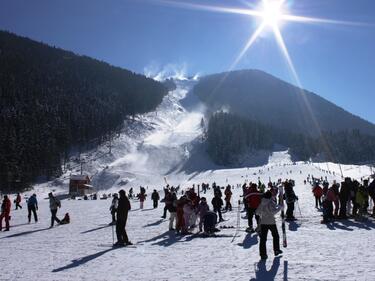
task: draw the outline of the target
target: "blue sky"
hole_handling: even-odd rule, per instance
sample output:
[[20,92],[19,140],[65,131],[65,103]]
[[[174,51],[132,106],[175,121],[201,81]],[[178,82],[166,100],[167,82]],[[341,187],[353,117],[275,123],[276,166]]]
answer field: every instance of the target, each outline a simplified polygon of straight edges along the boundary
[[[152,69],[156,71],[166,67],[179,69],[184,68],[189,75],[214,73],[228,70],[230,66],[260,22],[249,16],[209,12],[161,5],[155,0],[22,0],[1,0],[0,5],[0,28],[78,53],[87,55],[139,73]],[[375,123],[374,103],[375,99],[375,0],[288,0],[288,13],[299,15],[347,21],[374,23],[374,26],[354,26],[323,24],[283,23],[281,31],[303,87],[318,94],[351,112]],[[241,60],[235,69],[245,69],[254,68],[263,70],[291,83],[296,84],[281,52],[271,32],[264,32]],[[193,3],[247,8],[246,3],[256,6],[259,0],[229,0],[225,1],[201,0],[189,0]]]

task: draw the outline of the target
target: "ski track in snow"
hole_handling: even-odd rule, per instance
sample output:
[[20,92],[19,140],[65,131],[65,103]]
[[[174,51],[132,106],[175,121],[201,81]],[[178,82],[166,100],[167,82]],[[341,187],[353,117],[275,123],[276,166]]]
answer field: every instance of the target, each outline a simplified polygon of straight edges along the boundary
[[[333,180],[341,181],[341,169],[344,175],[358,179],[371,174],[370,167],[327,163],[293,163],[287,152],[275,152],[266,165],[250,168],[204,170],[190,174],[183,171],[169,173],[170,169],[189,159],[191,144],[203,134],[200,125],[203,110],[189,111],[182,106],[180,101],[192,87],[192,82],[178,82],[178,88],[166,96],[156,112],[139,116],[133,121],[127,121],[125,132],[113,142],[112,153],[108,154],[108,148],[103,146],[83,154],[82,158],[89,160],[84,166],[84,171],[94,176],[93,185],[103,190],[98,193],[117,191],[121,188],[129,189],[132,185],[137,193],[139,185],[147,186],[148,197],[143,210],[139,210],[139,202],[131,200],[132,210],[128,216],[127,230],[131,241],[136,244],[136,248],[123,248],[113,249],[107,246],[112,243],[112,227],[108,225],[110,218],[109,208],[110,200],[85,201],[81,200],[64,200],[57,216],[61,217],[68,211],[71,217],[71,224],[49,229],[50,217],[46,195],[51,190],[62,193],[67,191],[69,173],[77,173],[77,168],[69,170],[60,180],[35,186],[35,190],[26,194],[37,192],[39,201],[39,223],[27,224],[27,209],[12,211],[11,232],[0,232],[0,261],[1,267],[0,280],[155,280],[340,280],[375,280],[374,257],[375,223],[372,219],[364,224],[352,220],[336,222],[329,226],[320,224],[321,214],[315,208],[310,186],[302,184],[308,174]],[[288,247],[281,258],[274,258],[272,251],[272,240],[269,233],[267,245],[269,259],[264,263],[259,262],[258,235],[245,233],[247,222],[242,212],[241,227],[232,244],[235,228],[221,229],[217,237],[203,238],[197,235],[177,236],[168,231],[168,220],[160,218],[165,204],[160,203],[157,210],[152,209],[150,198],[152,189],[157,188],[163,198],[162,188],[165,173],[170,184],[182,184],[183,188],[204,182],[235,186],[232,201],[234,211],[222,214],[226,220],[221,225],[236,226],[237,204],[242,190],[235,185],[250,181],[268,182],[269,178],[273,180],[291,178],[296,181],[295,190],[300,199],[302,218],[296,205],[295,214],[299,221],[287,223]],[[211,189],[205,196],[211,201]],[[278,217],[278,228],[281,235],[281,222]]]

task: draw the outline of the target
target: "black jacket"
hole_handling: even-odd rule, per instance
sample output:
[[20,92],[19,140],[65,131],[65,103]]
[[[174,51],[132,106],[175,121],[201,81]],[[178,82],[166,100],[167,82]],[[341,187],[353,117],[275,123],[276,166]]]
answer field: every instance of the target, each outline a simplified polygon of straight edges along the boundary
[[130,202],[128,198],[126,196],[122,197],[121,194],[118,202],[117,215],[117,220],[120,221],[125,221],[127,220],[128,212],[131,208]]

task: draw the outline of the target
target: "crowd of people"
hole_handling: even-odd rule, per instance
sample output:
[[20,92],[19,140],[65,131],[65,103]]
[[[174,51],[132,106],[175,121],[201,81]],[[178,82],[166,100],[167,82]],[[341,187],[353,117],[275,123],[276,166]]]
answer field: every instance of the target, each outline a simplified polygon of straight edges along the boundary
[[[361,183],[348,177],[340,184],[335,181],[330,185],[328,181],[321,178],[317,179],[309,175],[307,181],[313,186],[312,190],[315,200],[315,207],[318,209],[322,209],[323,213],[323,218],[322,223],[329,223],[336,219],[344,219],[353,218],[357,220],[363,220],[370,215],[375,218],[375,179],[370,183],[370,179],[364,179]],[[367,212],[371,204],[372,206],[372,213]]]
[[[49,207],[51,214],[51,221],[50,228],[54,227],[54,223],[56,222],[59,224],[66,224],[70,223],[70,218],[69,213],[66,213],[63,219],[61,221],[57,216],[57,212],[60,207],[61,209],[61,201],[57,198],[56,198],[51,191],[48,195],[49,201]],[[10,231],[11,209],[12,204],[8,195],[4,195],[3,200],[1,205],[0,222],[0,232],[3,227],[3,219],[5,222],[5,231]],[[28,214],[27,213],[28,223],[31,223],[32,215],[36,224],[38,221],[38,213],[37,215],[38,207],[38,203],[37,196],[34,192],[26,201],[27,208]],[[22,204],[21,206],[22,198],[18,192],[13,202],[15,203],[15,207],[14,211],[22,209]]]
[[[169,219],[168,230],[180,235],[191,234],[194,228],[198,227],[198,232],[207,235],[211,235],[218,231],[217,224],[224,221],[223,213],[231,212],[235,209],[232,205],[234,186],[228,185],[224,187],[216,184],[203,183],[181,191],[179,187],[165,186],[163,199],[155,188],[151,194],[152,205],[154,209],[158,208],[160,202],[164,203],[162,218],[166,218],[169,212]],[[279,179],[277,183],[270,182],[266,185],[260,181],[256,183],[251,182],[242,184],[242,198],[239,202],[237,211],[240,212],[240,205],[243,204],[247,220],[246,232],[251,233],[257,232],[260,238],[259,251],[262,260],[267,258],[266,244],[268,232],[271,232],[273,239],[273,249],[275,256],[281,254],[280,245],[280,238],[276,224],[275,215],[286,207],[285,221],[297,220],[294,214],[294,207],[299,198],[294,191],[295,184],[293,180],[283,180]],[[328,223],[335,219],[345,219],[349,218],[362,219],[367,215],[375,216],[375,181],[365,180],[361,182],[347,178],[340,184],[335,181],[330,185],[327,179],[318,179],[309,175],[304,182],[311,184],[316,208],[323,210],[323,218],[322,223]],[[139,200],[141,210],[147,197],[145,188],[141,186],[139,192],[135,196],[132,187],[127,197],[125,190],[120,190],[118,194],[111,194],[112,200],[109,210],[111,214],[111,224],[116,226],[117,241],[114,246],[126,246],[132,244],[127,235],[126,228],[128,213],[131,209],[130,198]],[[61,201],[50,192],[48,195],[51,220],[50,228],[54,227],[55,222],[59,224],[65,224],[70,222],[70,217],[67,212],[61,221],[57,216],[58,209],[61,208]],[[9,223],[12,203],[8,195],[4,195],[1,207],[0,224],[1,231],[5,219],[5,230],[9,231],[10,227]],[[28,220],[30,224],[33,216],[35,222],[38,222],[38,201],[35,193],[27,199]],[[15,210],[22,209],[22,196],[18,194],[14,198]],[[206,195],[209,190],[212,190],[212,198],[209,205]],[[368,210],[372,205],[372,214],[368,214]]]

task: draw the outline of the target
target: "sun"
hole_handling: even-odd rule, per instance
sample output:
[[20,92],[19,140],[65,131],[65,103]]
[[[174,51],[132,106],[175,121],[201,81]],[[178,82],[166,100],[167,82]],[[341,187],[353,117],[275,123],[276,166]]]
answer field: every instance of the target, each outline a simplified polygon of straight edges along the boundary
[[261,6],[259,10],[260,11],[263,22],[266,26],[269,26],[274,28],[279,26],[280,21],[282,18],[282,2],[280,1],[263,1]]

